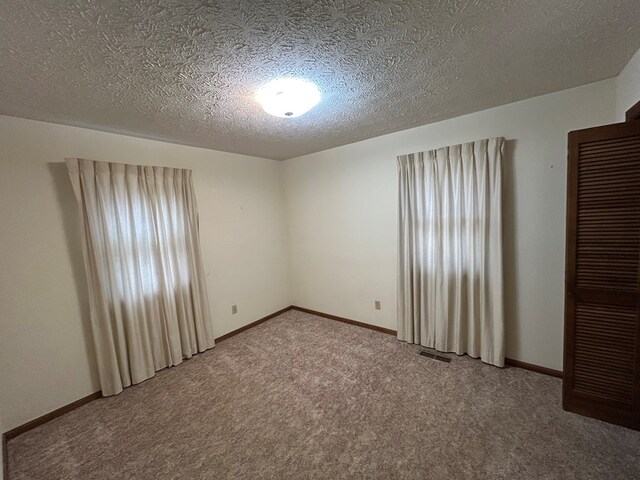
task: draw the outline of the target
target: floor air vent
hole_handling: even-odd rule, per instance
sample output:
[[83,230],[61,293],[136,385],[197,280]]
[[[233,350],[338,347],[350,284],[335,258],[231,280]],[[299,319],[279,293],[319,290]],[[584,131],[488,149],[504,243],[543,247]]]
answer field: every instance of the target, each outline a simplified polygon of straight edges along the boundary
[[451,363],[451,358],[446,356],[441,355],[437,353],[433,353],[429,351],[425,350],[420,350],[419,355],[429,358],[430,358],[447,363]]

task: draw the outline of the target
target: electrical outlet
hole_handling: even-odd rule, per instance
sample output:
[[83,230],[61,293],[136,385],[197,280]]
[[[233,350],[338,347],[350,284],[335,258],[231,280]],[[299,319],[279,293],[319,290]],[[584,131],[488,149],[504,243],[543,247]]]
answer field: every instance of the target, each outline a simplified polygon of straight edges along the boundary
[[381,302],[379,300],[375,300],[375,309],[377,310],[381,310]]
[[232,314],[237,314],[237,305],[232,305]]

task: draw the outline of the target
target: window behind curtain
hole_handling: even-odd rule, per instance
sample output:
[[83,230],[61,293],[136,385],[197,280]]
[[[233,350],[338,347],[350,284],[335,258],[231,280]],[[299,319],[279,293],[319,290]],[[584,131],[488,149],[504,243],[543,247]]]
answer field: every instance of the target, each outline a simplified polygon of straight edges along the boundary
[[161,368],[179,364],[183,360],[214,345],[213,334],[199,241],[197,205],[192,183],[192,173],[188,170],[69,159],[67,165],[78,203],[82,227],[85,263],[89,287],[92,327],[103,395],[118,394],[123,388],[151,377]]

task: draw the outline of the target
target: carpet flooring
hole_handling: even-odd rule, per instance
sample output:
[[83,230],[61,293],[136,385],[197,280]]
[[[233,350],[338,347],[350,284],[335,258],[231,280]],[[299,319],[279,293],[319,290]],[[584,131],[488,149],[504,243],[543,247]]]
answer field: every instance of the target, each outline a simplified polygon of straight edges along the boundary
[[640,479],[640,433],[562,411],[561,380],[515,368],[498,369],[467,357],[454,357],[450,365],[417,355],[418,347],[399,342],[392,336],[294,311],[290,311],[217,345],[212,349],[114,397],[100,399],[11,440],[8,445],[10,480],[95,479],[366,479],[563,479]]

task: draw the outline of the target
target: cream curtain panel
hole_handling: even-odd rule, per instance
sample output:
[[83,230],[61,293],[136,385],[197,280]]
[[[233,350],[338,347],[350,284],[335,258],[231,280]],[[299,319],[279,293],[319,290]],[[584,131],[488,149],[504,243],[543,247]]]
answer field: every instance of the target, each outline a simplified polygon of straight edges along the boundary
[[68,170],[79,207],[83,237],[83,251],[89,289],[92,328],[103,395],[115,395],[126,387],[154,376],[157,370],[181,363],[183,359],[214,346],[214,340],[199,240],[197,207],[190,170],[67,159]]
[[503,138],[495,138],[398,157],[399,185],[398,334],[398,339],[443,351],[469,355],[497,366],[504,366],[503,268],[502,261],[501,169]]

